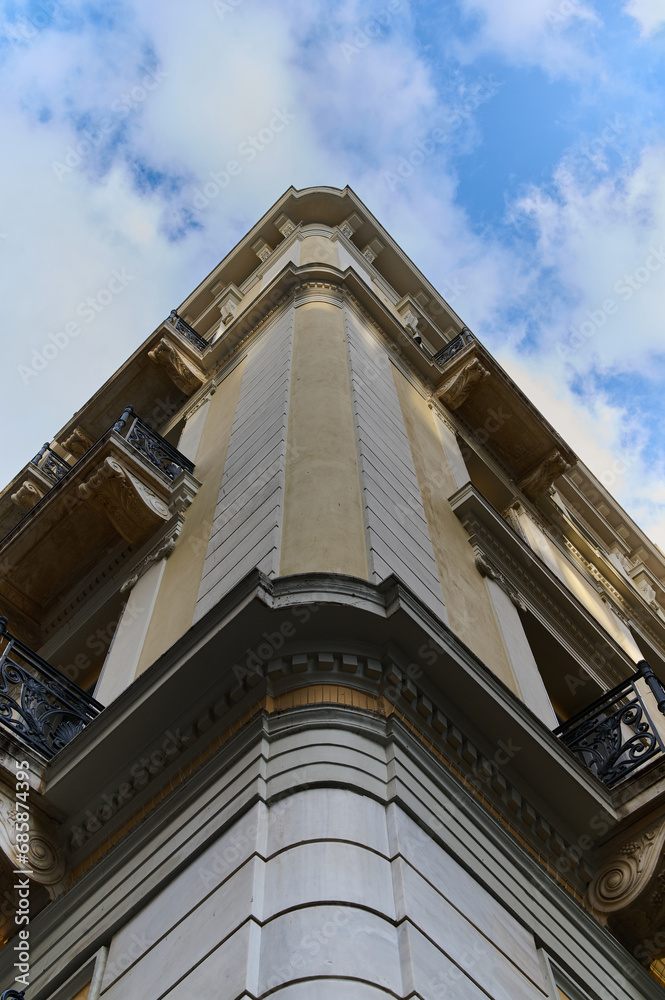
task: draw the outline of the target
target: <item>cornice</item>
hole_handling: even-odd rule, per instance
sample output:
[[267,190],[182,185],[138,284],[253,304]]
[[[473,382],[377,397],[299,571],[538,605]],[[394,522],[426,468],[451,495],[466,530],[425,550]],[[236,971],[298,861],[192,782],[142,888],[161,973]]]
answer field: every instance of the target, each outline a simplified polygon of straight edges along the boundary
[[[628,655],[601,626],[514,530],[469,483],[449,498],[452,508],[465,527],[475,550],[491,563],[538,618],[543,619],[554,629],[560,642],[598,682],[602,688],[609,688],[634,672],[635,665]],[[605,661],[602,674],[594,668],[594,659],[600,651]],[[623,666],[621,670],[616,669],[617,662]]]

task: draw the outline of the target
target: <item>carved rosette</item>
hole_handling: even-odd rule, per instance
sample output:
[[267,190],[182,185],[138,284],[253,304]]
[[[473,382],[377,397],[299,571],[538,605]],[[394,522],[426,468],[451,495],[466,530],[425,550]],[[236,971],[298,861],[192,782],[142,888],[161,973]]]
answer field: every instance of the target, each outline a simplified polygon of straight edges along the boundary
[[202,375],[193,369],[182,354],[166,339],[162,338],[153,350],[147,353],[151,360],[164,368],[176,387],[188,396],[200,388],[204,380]]
[[78,489],[78,493],[81,498],[89,501],[102,511],[120,535],[133,545],[142,541],[170,516],[169,508],[160,498],[117,460],[109,457],[98,468]]
[[18,506],[26,510],[31,510],[42,498],[45,494],[45,490],[41,490],[33,482],[26,480],[16,492],[11,495],[11,500]]
[[490,372],[482,365],[478,359],[474,358],[465,365],[441,386],[435,395],[451,410],[456,410],[464,403],[481,382],[490,376]]

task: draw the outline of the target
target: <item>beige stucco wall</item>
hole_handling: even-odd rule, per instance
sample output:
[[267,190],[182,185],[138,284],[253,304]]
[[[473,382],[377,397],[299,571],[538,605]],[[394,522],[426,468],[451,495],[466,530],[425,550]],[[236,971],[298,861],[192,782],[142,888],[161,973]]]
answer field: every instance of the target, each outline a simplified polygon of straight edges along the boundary
[[337,243],[324,236],[316,235],[313,235],[304,237],[300,246],[300,266],[312,263],[324,263],[329,264],[335,267],[339,267],[339,260],[338,247]]
[[347,574],[368,579],[368,568],[361,493],[344,327],[341,308],[331,302],[308,302],[296,307],[288,425],[287,452],[285,472],[285,498],[279,575],[318,571]]
[[175,548],[166,563],[163,577],[137,668],[137,676],[191,627],[202,576],[207,547],[216,506],[245,364],[244,359],[220,384],[209,402],[202,433],[195,455],[195,475],[203,484],[186,514],[183,527]]
[[434,416],[426,401],[394,365],[393,373],[408,436],[451,628],[469,648],[518,695],[519,689],[512,672],[484,581],[476,569],[467,534],[446,499],[457,489],[453,474],[434,422]]

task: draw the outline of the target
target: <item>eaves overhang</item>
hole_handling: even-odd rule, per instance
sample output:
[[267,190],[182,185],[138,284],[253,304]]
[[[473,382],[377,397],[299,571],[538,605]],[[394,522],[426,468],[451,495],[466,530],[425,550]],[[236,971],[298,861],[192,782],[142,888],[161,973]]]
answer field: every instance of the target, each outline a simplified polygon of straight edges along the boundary
[[[269,581],[254,571],[199,621],[48,765],[45,795],[51,807],[74,822],[103,797],[112,802],[119,786],[127,786],[137,762],[163,743],[165,733],[185,733],[191,741],[173,766],[178,773],[201,752],[202,746],[230,727],[232,731],[262,697],[278,698],[285,691],[332,683],[394,700],[393,708],[414,731],[422,730],[427,745],[440,747],[439,753],[471,788],[475,783],[542,852],[551,851],[552,865],[600,810],[615,815],[610,795],[527,708],[475,656],[398,581],[390,579],[377,587],[357,579],[318,574]],[[168,766],[144,789],[134,789],[129,800],[91,833],[88,841],[74,853],[74,863],[106,841],[171,778]],[[247,636],[274,637],[285,620],[297,624],[295,637],[279,646],[272,659],[262,654],[260,669],[248,667]],[[498,775],[494,762],[506,746],[514,751]]]
[[455,351],[445,351],[441,361],[441,371],[435,389],[435,395],[448,409],[452,410],[472,438],[478,438],[499,460],[512,480],[531,499],[535,499],[544,492],[559,475],[577,462],[577,456],[477,338],[469,333],[460,335],[461,347]]

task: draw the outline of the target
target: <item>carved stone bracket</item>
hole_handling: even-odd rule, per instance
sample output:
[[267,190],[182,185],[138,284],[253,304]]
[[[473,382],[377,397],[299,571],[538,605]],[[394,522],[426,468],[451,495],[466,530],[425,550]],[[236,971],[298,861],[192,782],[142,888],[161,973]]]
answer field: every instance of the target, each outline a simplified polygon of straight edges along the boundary
[[90,436],[84,431],[80,427],[76,427],[67,438],[62,443],[63,448],[70,454],[76,458],[80,458],[93,446],[94,442]]
[[239,305],[243,298],[243,294],[235,284],[232,283],[223,287],[220,292],[219,296],[216,300],[216,304],[219,309],[223,326],[229,325],[233,320],[235,316]]
[[127,469],[116,459],[108,457],[87,480],[78,487],[78,494],[82,499],[90,501],[104,514],[122,537],[132,544],[138,544],[162,522],[168,519],[170,512],[166,504],[149,488]]
[[200,388],[204,380],[203,376],[191,366],[182,354],[166,339],[162,338],[154,349],[147,353],[151,360],[164,368],[176,387],[188,396]]
[[520,489],[529,499],[534,500],[545,494],[557,477],[561,475],[571,467],[569,462],[565,459],[559,450],[555,449],[550,454],[518,481],[517,485]]
[[124,582],[120,588],[120,593],[123,594],[131,591],[138,581],[150,567],[150,566],[164,558],[168,558],[174,550],[176,542],[182,528],[183,521],[180,517],[171,530],[167,533],[138,565],[130,577]]
[[353,213],[339,225],[339,229],[346,237],[350,239],[358,228],[362,225],[362,220],[357,213]]
[[284,238],[287,238],[291,233],[295,231],[296,226],[294,222],[284,214],[280,214],[280,216],[275,220],[274,224]]
[[506,578],[487,558],[484,553],[480,551],[476,551],[475,558],[475,565],[481,575],[496,582],[506,594],[514,605],[519,610],[526,611],[527,607],[519,592]]
[[31,510],[42,498],[46,494],[46,489],[41,489],[32,481],[26,480],[15,493],[11,494],[11,500],[18,506],[26,510]]
[[263,239],[258,239],[252,246],[251,248],[258,257],[262,263],[268,260],[272,252],[272,249],[268,243]]
[[475,357],[443,384],[436,394],[439,399],[451,410],[456,410],[464,403],[480,382],[489,377],[490,373]]
[[363,248],[362,253],[369,263],[373,264],[374,261],[384,248],[384,244],[377,238],[374,238]]
[[14,868],[28,869],[30,880],[48,887],[50,895],[55,895],[64,888],[65,862],[58,847],[54,827],[35,807],[32,802],[29,811],[29,849],[26,855],[19,855],[16,849],[16,810],[22,813],[21,802],[17,803],[11,790],[5,784],[0,784],[0,851]]
[[661,816],[657,822],[639,832],[616,849],[614,854],[600,866],[588,888],[587,902],[594,914],[608,926],[619,940],[639,959],[646,962],[665,953],[665,948],[661,947],[656,955],[649,945],[657,935],[665,941],[665,857],[663,851],[665,844],[665,816]]
[[420,340],[420,334],[418,328],[419,317],[412,307],[409,296],[406,296],[397,303],[397,309],[401,317],[405,327],[414,339]]

